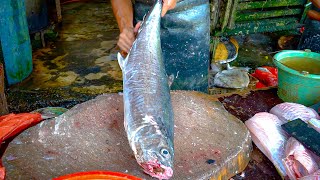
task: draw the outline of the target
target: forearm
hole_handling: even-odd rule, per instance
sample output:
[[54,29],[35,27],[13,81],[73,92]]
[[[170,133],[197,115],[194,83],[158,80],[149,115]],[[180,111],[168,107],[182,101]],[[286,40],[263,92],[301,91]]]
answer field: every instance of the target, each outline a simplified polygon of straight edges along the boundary
[[133,11],[132,4],[131,0],[111,0],[113,11],[117,21],[120,31],[121,32],[122,32],[124,28],[133,28]]

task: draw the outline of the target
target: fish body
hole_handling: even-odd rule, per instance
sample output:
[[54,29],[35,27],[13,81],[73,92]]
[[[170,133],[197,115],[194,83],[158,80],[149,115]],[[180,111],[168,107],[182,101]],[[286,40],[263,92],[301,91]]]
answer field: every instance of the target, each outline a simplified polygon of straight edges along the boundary
[[295,139],[291,137],[290,137],[287,142],[286,146],[285,151],[286,158],[283,160],[287,174],[291,180],[295,180],[302,177],[306,176],[311,175],[318,170],[318,166],[312,155],[300,142]]
[[285,102],[286,103],[282,103],[275,106],[269,112],[279,117],[279,119],[283,121],[285,123],[299,118],[305,122],[307,122],[312,118],[319,119],[319,116],[317,112],[313,109],[300,104],[295,103]]
[[248,86],[250,81],[248,74],[248,72],[240,68],[236,68],[234,69],[230,69],[219,72],[215,75],[213,84],[217,87],[232,88],[244,88]]
[[125,60],[118,53],[118,61],[122,70],[123,78],[124,119],[124,123],[129,143],[139,165],[143,168],[144,172],[159,179],[169,179],[173,174],[173,169],[174,147],[173,143],[174,127],[174,122],[168,78],[162,57],[162,53],[160,41],[160,24],[162,5],[162,0],[157,0],[149,13],[145,17],[143,22],[138,32],[137,37]]
[[288,138],[283,130],[281,129],[282,121],[278,119],[278,117],[272,114],[265,112],[261,112],[256,114],[251,118],[245,122],[246,125],[250,132],[253,141],[256,145],[270,160],[275,166],[282,177],[286,176],[286,172],[282,160],[285,156],[285,151],[284,147]]
[[311,175],[306,176],[298,179],[301,180],[320,180],[320,168],[319,170],[315,172]]

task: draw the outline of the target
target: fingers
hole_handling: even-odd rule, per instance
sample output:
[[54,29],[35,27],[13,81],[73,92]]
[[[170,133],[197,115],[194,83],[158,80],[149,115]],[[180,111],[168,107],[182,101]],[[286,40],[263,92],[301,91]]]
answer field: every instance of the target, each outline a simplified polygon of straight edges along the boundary
[[135,37],[138,32],[139,29],[141,25],[141,22],[138,22],[134,28],[125,28],[121,34],[120,33],[119,39],[117,44],[121,50],[127,53],[128,53],[136,37]]
[[137,23],[134,29],[134,30],[135,35],[138,31],[141,25],[141,21]]
[[309,10],[307,13],[307,15],[310,19],[320,21],[320,13],[314,10]]
[[161,16],[163,17],[167,12],[167,11],[175,8],[177,1],[178,0],[163,0],[163,4]]
[[163,4],[161,15],[161,17],[165,17],[163,16],[167,13],[168,9],[167,1],[164,1]]
[[313,4],[315,6],[318,8],[320,8],[320,0],[310,0]]
[[135,35],[134,34],[133,28],[125,28],[121,34],[120,33],[119,39],[117,44],[122,51],[128,52],[130,49],[135,39]]
[[120,40],[119,40],[117,44],[119,46],[120,50],[125,52],[129,52],[130,48],[126,43]]

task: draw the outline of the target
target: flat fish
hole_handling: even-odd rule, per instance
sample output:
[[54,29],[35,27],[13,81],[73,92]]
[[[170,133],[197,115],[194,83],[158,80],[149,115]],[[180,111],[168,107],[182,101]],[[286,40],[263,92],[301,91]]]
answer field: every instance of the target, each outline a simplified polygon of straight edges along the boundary
[[220,72],[219,72],[215,75],[213,85],[217,87],[228,88],[244,88],[248,86],[250,82],[249,75],[248,77],[248,72],[240,68],[235,68],[233,69],[224,70]]
[[282,103],[275,106],[269,112],[277,116],[281,120],[285,123],[299,118],[305,122],[308,122],[311,118],[320,119],[319,114],[313,109],[300,104],[288,102],[284,102],[286,103]]
[[287,142],[286,146],[285,151],[286,158],[283,160],[287,174],[291,180],[295,180],[302,177],[310,175],[318,170],[319,168],[311,152],[306,149],[301,143],[294,138],[290,137]]
[[169,179],[173,174],[173,169],[174,147],[173,142],[174,126],[173,111],[171,101],[169,83],[169,78],[166,73],[164,63],[162,57],[162,53],[160,39],[160,24],[162,5],[162,0],[157,0],[149,13],[145,17],[139,30],[137,37],[132,46],[126,58],[123,58],[119,52],[118,57],[118,61],[122,70],[123,82],[124,118],[124,124],[130,146],[133,152],[138,164],[142,167],[144,172],[158,179]]
[[272,114],[265,112],[261,112],[256,114],[251,118],[245,122],[245,124],[249,130],[251,134],[253,141],[256,145],[268,158],[274,165],[282,177],[286,177],[286,171],[282,160],[285,156],[285,145],[288,138],[285,133],[281,128],[281,126],[283,123],[278,117]]

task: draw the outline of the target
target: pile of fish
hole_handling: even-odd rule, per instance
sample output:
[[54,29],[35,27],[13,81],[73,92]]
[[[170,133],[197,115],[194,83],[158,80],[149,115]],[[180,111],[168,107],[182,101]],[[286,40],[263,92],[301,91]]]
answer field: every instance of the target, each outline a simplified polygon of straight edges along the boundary
[[306,148],[298,141],[292,137],[289,136],[285,131],[281,129],[281,125],[293,120],[300,119],[307,123],[311,123],[315,126],[320,122],[320,118],[318,113],[312,109],[300,104],[285,102],[287,103],[282,103],[275,106],[270,110],[270,113],[266,112],[261,112],[256,114],[248,120],[245,123],[251,134],[253,141],[256,145],[270,160],[274,165],[282,177],[288,177],[292,180],[314,178],[312,177],[320,178],[319,168],[320,162],[320,158]]

